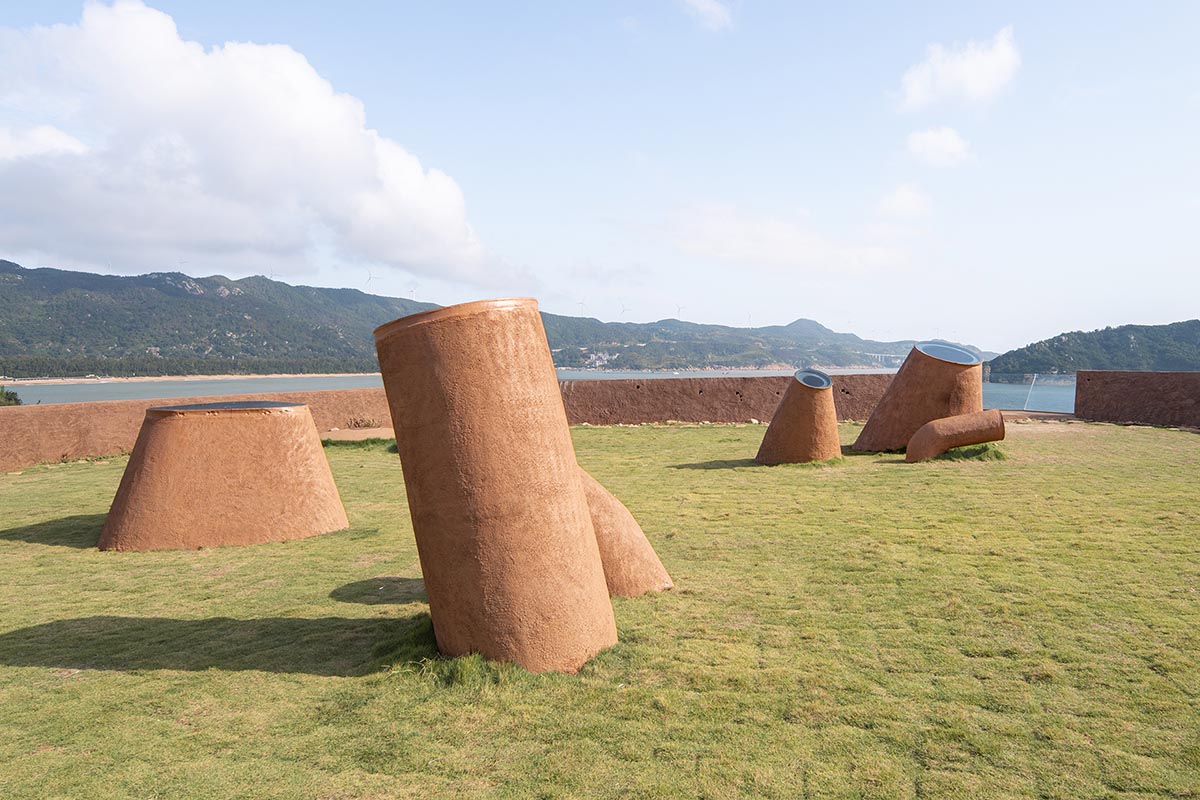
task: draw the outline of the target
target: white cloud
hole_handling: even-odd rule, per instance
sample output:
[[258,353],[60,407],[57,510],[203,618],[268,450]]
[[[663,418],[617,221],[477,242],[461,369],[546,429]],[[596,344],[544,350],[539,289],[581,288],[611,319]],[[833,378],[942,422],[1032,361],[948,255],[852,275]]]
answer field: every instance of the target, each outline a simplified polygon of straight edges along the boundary
[[181,39],[171,17],[131,0],[113,5],[87,4],[79,24],[0,31],[0,127],[0,216],[0,246],[7,252],[40,252],[50,258],[136,270],[161,269],[186,259],[193,269],[308,271],[317,252],[329,258],[396,267],[414,273],[478,282],[499,279],[496,266],[467,222],[463,194],[450,175],[428,168],[396,142],[367,127],[364,108],[358,99],[336,91],[299,53],[286,46],[232,43],[210,48]]
[[706,28],[716,31],[731,28],[733,23],[731,12],[727,6],[718,0],[680,0],[689,13],[699,21]]
[[899,186],[880,201],[879,212],[888,217],[912,220],[928,216],[932,207],[930,199],[919,188],[916,184],[909,183]]
[[909,68],[903,76],[901,107],[906,110],[920,109],[942,100],[948,100],[975,103],[987,100],[1006,86],[1015,76],[1022,61],[1014,40],[1012,26],[1000,30],[990,42],[969,41],[964,45],[956,45],[948,49],[939,44],[929,45],[924,61]]
[[87,151],[87,146],[74,137],[52,126],[46,125],[40,125],[21,131],[0,126],[0,161],[36,156],[43,156],[57,154],[81,154]]
[[843,241],[811,230],[802,216],[794,218],[749,215],[730,205],[710,205],[691,209],[676,221],[674,236],[676,246],[688,255],[749,268],[766,268],[820,272],[859,273],[897,265],[905,261],[905,255],[890,247],[868,242]]
[[970,158],[971,154],[967,141],[953,128],[943,126],[910,133],[907,138],[907,147],[910,154],[921,162],[938,167],[949,167],[958,165]]

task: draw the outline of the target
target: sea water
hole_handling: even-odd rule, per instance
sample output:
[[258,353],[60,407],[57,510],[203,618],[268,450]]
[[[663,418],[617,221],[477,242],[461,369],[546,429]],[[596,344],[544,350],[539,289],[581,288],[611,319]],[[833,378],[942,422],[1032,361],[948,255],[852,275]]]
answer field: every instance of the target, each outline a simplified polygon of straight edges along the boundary
[[[262,377],[137,381],[97,379],[61,384],[8,384],[26,405],[114,400],[169,398],[364,388],[377,388],[383,386],[380,376],[368,375]],[[985,383],[983,387],[984,408],[1023,409],[1071,413],[1074,407],[1075,385],[1071,383],[1024,384]],[[747,377],[791,374],[792,370],[717,370],[633,371],[569,370],[558,370],[559,380],[592,380],[700,377]],[[895,370],[827,370],[832,373],[893,372]]]

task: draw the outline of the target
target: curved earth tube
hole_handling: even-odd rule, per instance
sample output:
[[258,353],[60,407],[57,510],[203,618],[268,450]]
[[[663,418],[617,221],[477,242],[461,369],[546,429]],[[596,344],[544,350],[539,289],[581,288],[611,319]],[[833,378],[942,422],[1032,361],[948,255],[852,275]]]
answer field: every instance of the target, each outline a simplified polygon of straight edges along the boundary
[[1005,435],[1005,426],[1002,413],[997,408],[983,411],[933,420],[920,428],[908,443],[905,460],[910,463],[928,460],[953,448],[1003,440]]

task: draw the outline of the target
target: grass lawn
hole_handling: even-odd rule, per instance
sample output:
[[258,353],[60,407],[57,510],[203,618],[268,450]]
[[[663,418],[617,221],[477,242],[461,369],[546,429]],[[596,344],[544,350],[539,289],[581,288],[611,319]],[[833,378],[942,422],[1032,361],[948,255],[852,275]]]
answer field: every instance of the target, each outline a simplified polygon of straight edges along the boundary
[[126,459],[36,467],[0,480],[0,798],[780,797],[979,798],[1200,797],[1200,436],[1180,431],[1104,425],[1034,422],[1010,425],[1001,460],[959,460],[906,466],[899,455],[850,456],[831,466],[754,466],[762,426],[659,426],[573,429],[580,462],[631,507],[676,581],[675,592],[614,602],[621,641],[575,675],[530,675],[515,667],[436,657],[397,457],[378,444],[327,449],[353,528],[348,531],[285,544],[156,553],[101,553],[93,548]]

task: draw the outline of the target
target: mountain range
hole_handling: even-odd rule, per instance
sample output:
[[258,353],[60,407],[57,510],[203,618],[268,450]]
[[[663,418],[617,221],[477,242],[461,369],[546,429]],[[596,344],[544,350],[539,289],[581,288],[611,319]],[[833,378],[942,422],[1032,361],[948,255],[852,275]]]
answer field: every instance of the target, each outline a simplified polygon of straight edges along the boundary
[[1087,332],[1076,331],[1064,333],[1008,352],[992,360],[989,365],[992,381],[1021,381],[1029,374],[1072,374],[1079,369],[1189,371],[1200,370],[1200,319],[1161,325],[1126,325]]
[[[258,276],[235,280],[220,276],[195,278],[176,272],[118,276],[45,268],[30,269],[0,259],[0,375],[19,377],[366,372],[377,371],[371,330],[392,319],[438,306],[406,299],[375,296],[357,290],[295,286]],[[613,322],[543,313],[544,323],[556,366],[617,369],[758,368],[781,366],[898,367],[914,341],[879,342],[833,331],[812,320],[799,319],[787,325],[747,328],[700,324],[671,319],[647,323]]]

